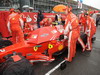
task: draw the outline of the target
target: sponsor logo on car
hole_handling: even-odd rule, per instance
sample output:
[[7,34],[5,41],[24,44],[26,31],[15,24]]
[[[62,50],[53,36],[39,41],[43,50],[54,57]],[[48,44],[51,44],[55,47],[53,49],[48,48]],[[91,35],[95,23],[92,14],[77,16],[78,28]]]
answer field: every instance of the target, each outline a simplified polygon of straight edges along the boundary
[[5,52],[7,50],[3,49],[1,50],[0,51],[1,52]]

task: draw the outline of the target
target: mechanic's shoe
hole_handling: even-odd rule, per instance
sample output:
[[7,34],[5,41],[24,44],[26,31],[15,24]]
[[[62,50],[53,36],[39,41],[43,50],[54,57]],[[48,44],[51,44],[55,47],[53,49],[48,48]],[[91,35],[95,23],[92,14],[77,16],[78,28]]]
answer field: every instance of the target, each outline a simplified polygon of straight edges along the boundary
[[73,59],[69,60],[68,58],[65,58],[66,61],[71,62],[72,60]]
[[90,52],[91,52],[91,49],[85,49]]
[[84,49],[83,47],[82,53],[83,52],[86,50],[86,45]]
[[86,51],[85,50],[85,48],[83,48],[82,52]]

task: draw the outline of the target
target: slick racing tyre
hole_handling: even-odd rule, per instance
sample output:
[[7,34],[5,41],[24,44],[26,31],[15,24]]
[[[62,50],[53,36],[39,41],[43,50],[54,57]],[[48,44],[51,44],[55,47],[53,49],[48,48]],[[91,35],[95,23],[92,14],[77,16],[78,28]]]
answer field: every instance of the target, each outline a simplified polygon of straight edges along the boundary
[[82,35],[81,33],[81,38],[83,41],[85,45],[87,42],[87,35],[83,33]]
[[34,65],[30,64],[30,62],[22,56],[20,56],[21,58],[21,60],[15,62],[12,58],[13,57],[9,57],[6,61],[6,62],[3,63],[1,67],[0,65],[0,72],[1,74],[0,75],[34,75],[33,66]]

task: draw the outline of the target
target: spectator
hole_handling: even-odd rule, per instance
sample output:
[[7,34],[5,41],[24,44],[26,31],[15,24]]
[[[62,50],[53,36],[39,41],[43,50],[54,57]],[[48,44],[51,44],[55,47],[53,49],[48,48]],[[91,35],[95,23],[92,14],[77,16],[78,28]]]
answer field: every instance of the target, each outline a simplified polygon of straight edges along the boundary
[[40,21],[42,21],[44,17],[44,15],[43,15],[41,10],[38,10],[37,21],[38,28],[40,28]]

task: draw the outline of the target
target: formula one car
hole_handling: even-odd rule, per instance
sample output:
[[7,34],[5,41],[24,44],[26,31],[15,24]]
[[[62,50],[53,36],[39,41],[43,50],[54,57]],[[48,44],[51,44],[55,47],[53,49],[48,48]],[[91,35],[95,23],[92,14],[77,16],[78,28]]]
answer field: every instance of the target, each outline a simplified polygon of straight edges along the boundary
[[[11,56],[15,53],[19,53],[27,59],[32,62],[39,61],[52,61],[56,59],[53,56],[53,55],[59,53],[57,54],[61,54],[62,53],[64,48],[67,47],[67,38],[65,39],[63,34],[63,30],[64,30],[62,25],[57,25],[59,26],[50,27],[52,26],[43,27],[33,31],[34,32],[31,32],[27,39],[23,42],[22,42],[15,44],[12,45],[4,48],[0,49],[0,63],[4,62],[5,60],[4,58],[6,57],[7,59],[10,55]],[[82,33],[81,35],[81,39],[82,38],[85,43],[86,41],[85,37],[86,38],[87,36],[86,35]]]
[[[8,60],[10,62],[8,63],[14,64],[11,66],[14,66],[19,67],[15,65],[17,65],[21,63],[21,60],[16,63],[16,61],[20,59],[18,56],[17,57],[16,59],[16,55],[20,55],[20,56],[26,58],[23,60],[28,59],[28,61],[33,63],[34,62],[42,61],[43,62],[51,62],[55,60],[55,59],[54,55],[58,55],[62,53],[66,50],[68,49],[64,49],[68,46],[67,43],[67,38],[65,38],[63,34],[63,30],[64,30],[62,25],[57,25],[59,26],[55,26],[53,27],[49,26],[41,28],[38,29],[33,31],[34,32],[31,32],[27,39],[23,42],[18,43],[8,46],[4,48],[0,49],[0,66],[0,70],[5,71],[5,63],[7,67]],[[13,62],[12,61],[10,58],[10,57],[15,58]],[[83,39],[87,37],[82,34]],[[62,64],[61,68],[62,67],[64,67],[66,66]],[[27,64],[30,64],[26,62],[24,62]],[[9,73],[9,71],[6,72]],[[3,66],[3,69],[1,69],[2,68]],[[9,64],[8,65],[9,67]]]
[[65,46],[65,43],[66,39],[65,41],[63,34],[62,36],[63,32],[62,34],[63,29],[59,29],[61,30],[59,32],[56,27],[49,27],[51,26],[47,27],[40,28],[32,32],[28,39],[26,41],[15,44],[12,45],[4,48],[0,49],[0,63],[4,62],[6,60],[4,59],[5,57],[8,58],[9,56],[13,56],[14,53],[21,53],[22,55],[23,56],[30,61],[52,61],[54,60],[53,55],[54,53],[62,51],[63,49],[67,44]]

